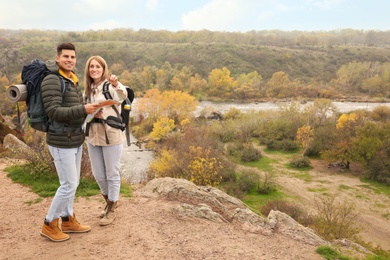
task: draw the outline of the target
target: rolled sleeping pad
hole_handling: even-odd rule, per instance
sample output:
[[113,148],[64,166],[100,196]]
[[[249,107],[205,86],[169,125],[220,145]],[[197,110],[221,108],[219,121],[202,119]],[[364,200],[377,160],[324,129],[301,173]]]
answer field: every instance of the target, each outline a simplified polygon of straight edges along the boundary
[[8,99],[12,102],[26,101],[27,95],[27,90],[26,85],[22,84],[18,84],[20,85],[13,85],[8,88],[6,92],[6,95]]

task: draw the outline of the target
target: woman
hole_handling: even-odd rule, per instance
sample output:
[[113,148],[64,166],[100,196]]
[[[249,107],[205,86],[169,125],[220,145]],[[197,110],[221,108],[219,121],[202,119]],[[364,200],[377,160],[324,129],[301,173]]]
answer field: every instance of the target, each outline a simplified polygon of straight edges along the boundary
[[100,215],[100,225],[104,226],[112,223],[115,218],[115,210],[119,197],[121,180],[120,173],[120,161],[123,145],[125,138],[122,130],[111,126],[107,120],[108,117],[117,119],[121,112],[120,104],[126,97],[127,92],[124,86],[120,83],[115,75],[108,75],[108,70],[106,61],[101,56],[92,56],[87,61],[84,74],[85,86],[85,90],[84,97],[85,103],[94,103],[106,101],[103,91],[103,85],[107,83],[109,92],[112,98],[116,103],[113,105],[109,104],[102,107],[102,111],[99,112],[86,127],[87,145],[93,174],[100,188],[102,194],[106,202],[106,206]]

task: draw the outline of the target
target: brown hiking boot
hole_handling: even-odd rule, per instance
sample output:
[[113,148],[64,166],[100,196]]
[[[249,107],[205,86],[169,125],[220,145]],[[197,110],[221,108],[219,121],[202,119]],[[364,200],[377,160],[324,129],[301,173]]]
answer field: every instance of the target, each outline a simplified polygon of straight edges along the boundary
[[77,220],[75,214],[72,215],[74,216],[60,217],[62,218],[62,222],[61,229],[62,227],[62,232],[67,233],[82,233],[87,232],[91,230],[91,227],[86,225],[81,225]]
[[104,217],[100,220],[99,225],[104,226],[111,224],[114,220],[116,216],[115,215],[115,209],[117,205],[117,202],[109,201],[108,199],[107,204],[107,205],[105,209],[105,213]]
[[102,218],[105,216],[107,206],[108,196],[109,195],[103,195],[102,193],[103,198],[104,197],[106,204],[105,208],[100,212],[99,217]]
[[59,228],[58,224],[59,218],[58,218],[50,222],[49,222],[45,220],[44,224],[40,233],[43,236],[55,242],[59,242],[67,240],[71,237],[70,236],[62,232]]

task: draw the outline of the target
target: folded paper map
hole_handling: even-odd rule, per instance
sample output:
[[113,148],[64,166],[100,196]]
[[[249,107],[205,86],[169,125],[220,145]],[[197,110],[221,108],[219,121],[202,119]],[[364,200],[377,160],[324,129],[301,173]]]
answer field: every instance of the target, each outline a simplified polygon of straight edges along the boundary
[[119,101],[115,101],[115,100],[110,99],[108,100],[102,100],[97,102],[103,107],[106,106],[110,106],[116,104],[120,104],[120,102]]

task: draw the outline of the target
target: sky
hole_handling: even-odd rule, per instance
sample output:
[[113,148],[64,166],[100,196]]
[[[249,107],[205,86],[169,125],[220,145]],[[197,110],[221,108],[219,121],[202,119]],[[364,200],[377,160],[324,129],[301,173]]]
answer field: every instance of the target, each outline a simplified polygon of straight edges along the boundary
[[177,31],[194,31],[203,30],[233,32],[245,32],[255,30],[277,30],[290,31],[294,30],[307,31],[326,31],[342,29],[373,30],[383,31],[390,30],[390,0],[384,0],[60,0],[0,0],[0,29],[29,29],[48,30],[81,31],[126,28],[137,30],[143,29]]

